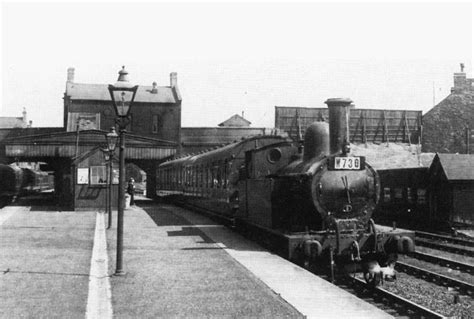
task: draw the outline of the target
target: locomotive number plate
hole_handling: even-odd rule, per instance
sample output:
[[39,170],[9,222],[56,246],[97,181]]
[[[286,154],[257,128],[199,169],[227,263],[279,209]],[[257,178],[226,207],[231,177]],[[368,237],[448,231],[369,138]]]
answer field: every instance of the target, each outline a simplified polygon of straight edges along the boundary
[[361,168],[361,158],[359,157],[335,157],[334,165],[334,169],[349,170],[360,170]]

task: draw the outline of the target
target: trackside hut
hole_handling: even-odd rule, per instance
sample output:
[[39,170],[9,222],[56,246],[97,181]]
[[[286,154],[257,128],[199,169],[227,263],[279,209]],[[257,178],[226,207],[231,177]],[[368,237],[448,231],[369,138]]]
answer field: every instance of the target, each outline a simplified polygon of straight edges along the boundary
[[430,201],[430,220],[448,221],[451,225],[460,224],[474,224],[474,155],[462,154],[436,154],[434,159],[430,168],[430,181],[429,185]]

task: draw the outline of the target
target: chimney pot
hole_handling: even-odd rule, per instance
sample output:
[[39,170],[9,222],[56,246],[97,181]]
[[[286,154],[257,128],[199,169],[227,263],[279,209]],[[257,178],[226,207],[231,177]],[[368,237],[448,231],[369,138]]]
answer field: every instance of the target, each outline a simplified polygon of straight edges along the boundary
[[170,73],[170,86],[173,88],[177,86],[177,72],[174,72]]
[[158,92],[157,87],[157,83],[155,82],[152,83],[152,88],[151,93],[157,94],[156,93]]
[[69,69],[68,67],[67,74],[67,82],[73,83],[74,81],[74,75],[75,69],[71,67]]
[[27,115],[26,108],[23,108],[22,117],[22,121],[24,126],[27,126]]

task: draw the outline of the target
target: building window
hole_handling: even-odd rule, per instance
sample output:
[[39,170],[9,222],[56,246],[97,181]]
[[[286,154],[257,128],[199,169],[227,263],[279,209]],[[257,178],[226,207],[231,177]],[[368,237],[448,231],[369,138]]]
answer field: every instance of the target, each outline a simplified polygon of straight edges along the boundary
[[391,198],[391,192],[390,188],[386,187],[383,190],[383,194],[384,202],[390,202]]
[[426,204],[426,189],[418,189],[417,192],[417,203],[420,204]]
[[152,133],[158,133],[158,114],[157,116],[156,114],[152,116]]
[[77,184],[88,184],[89,182],[89,169],[87,168],[78,168],[77,171]]
[[106,166],[91,166],[90,171],[90,184],[93,185],[102,184],[106,184],[107,180],[107,173]]

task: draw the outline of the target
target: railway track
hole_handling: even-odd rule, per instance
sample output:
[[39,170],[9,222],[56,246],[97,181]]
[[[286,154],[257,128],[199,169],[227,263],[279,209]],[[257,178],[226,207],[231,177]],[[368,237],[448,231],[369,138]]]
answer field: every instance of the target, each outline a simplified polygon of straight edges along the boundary
[[449,243],[439,242],[439,240],[435,240],[420,238],[415,238],[415,245],[419,245],[421,246],[435,249],[449,252],[470,257],[474,257],[474,248],[462,246],[463,245],[453,244]]
[[419,231],[415,231],[415,236],[419,238],[430,239],[432,240],[443,241],[447,243],[469,247],[474,247],[474,240],[472,239],[468,239],[449,236]]
[[378,307],[396,318],[445,318],[445,316],[397,295],[387,290],[380,287],[372,288],[368,287],[364,280],[358,278],[346,277],[337,283],[337,286]]
[[425,253],[415,251],[408,256],[421,260],[436,264],[442,266],[461,271],[470,274],[474,274],[474,265],[460,262],[445,258]]
[[402,271],[408,274],[413,275],[422,279],[441,285],[454,288],[459,292],[467,295],[472,296],[474,291],[474,285],[466,282],[449,277],[440,274],[418,267],[399,261],[396,265],[396,271]]

